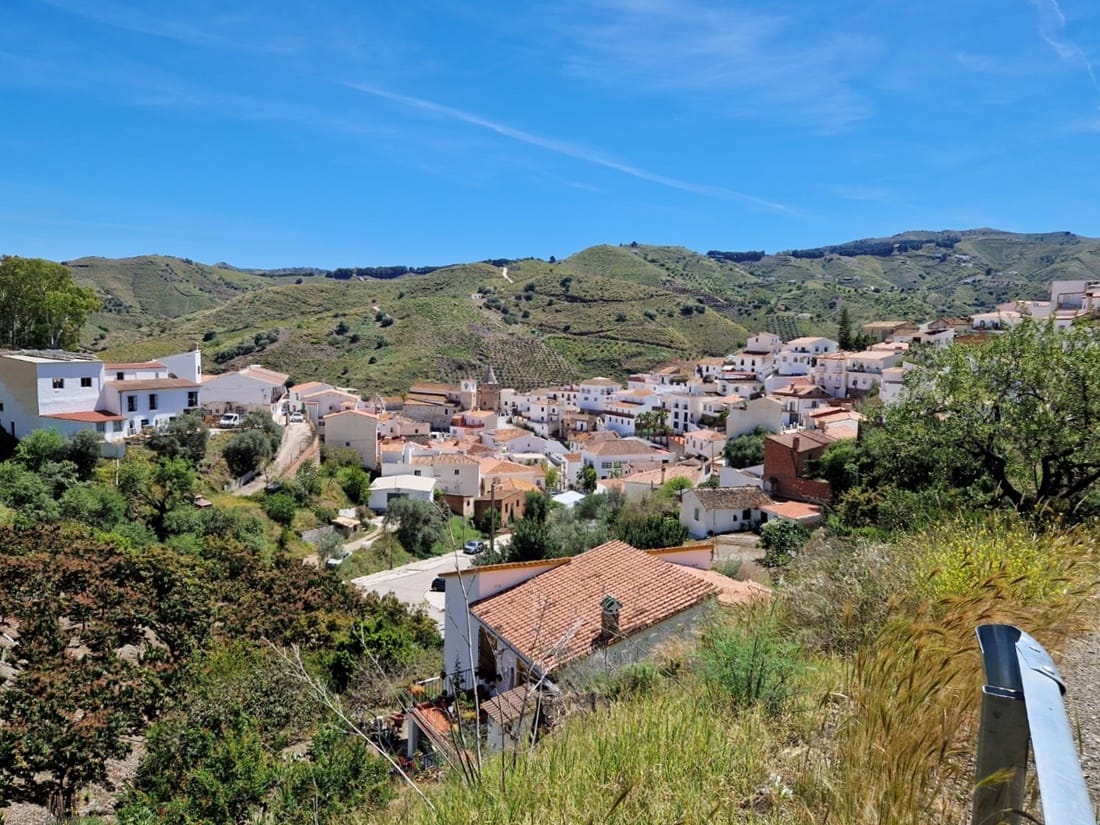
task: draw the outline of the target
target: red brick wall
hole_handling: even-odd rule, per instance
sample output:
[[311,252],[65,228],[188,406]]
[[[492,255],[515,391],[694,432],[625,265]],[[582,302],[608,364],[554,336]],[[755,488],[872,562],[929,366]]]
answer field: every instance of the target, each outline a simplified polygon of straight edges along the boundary
[[832,498],[832,492],[830,484],[824,481],[795,478],[784,478],[779,480],[774,493],[780,497],[817,503],[829,503]]
[[824,452],[825,446],[796,454],[793,449],[767,438],[765,442],[764,477],[765,484],[775,484],[770,493],[780,497],[819,503],[832,501],[831,487],[827,482],[802,478],[810,461],[819,457]]

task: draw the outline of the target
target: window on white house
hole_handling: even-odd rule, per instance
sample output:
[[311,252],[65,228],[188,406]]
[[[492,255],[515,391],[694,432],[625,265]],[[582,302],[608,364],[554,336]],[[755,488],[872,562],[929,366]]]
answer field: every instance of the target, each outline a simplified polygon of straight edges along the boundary
[[116,379],[117,381],[121,381],[125,380],[125,373],[121,371],[117,372],[116,373]]
[[127,412],[135,412],[137,409],[137,405],[136,396],[131,395],[127,397]]
[[198,399],[198,391],[189,391],[187,398],[187,407],[197,407],[199,402]]
[[64,378],[52,378],[52,389],[64,389]]
[[699,508],[694,508],[693,515],[693,519],[697,522],[700,518],[700,512]]
[[148,399],[148,407],[150,410],[154,410],[158,409],[158,398],[157,394],[149,394]]
[[461,475],[460,474],[460,471],[457,467],[454,471],[454,475],[457,476]]
[[88,388],[92,386],[92,377],[86,376],[80,378],[80,386],[84,388]]

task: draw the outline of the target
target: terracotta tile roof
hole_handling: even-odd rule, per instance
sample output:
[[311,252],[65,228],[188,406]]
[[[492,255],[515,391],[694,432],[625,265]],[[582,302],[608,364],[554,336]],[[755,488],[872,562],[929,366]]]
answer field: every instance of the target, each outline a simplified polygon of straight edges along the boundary
[[738,487],[698,488],[690,492],[697,497],[702,507],[708,511],[725,510],[756,509],[773,504],[773,500],[759,488],[755,486],[742,486]]
[[327,389],[333,389],[332,385],[321,382],[311,381],[296,385],[290,390],[300,396],[304,390],[306,394]]
[[510,589],[476,603],[470,611],[492,631],[530,661],[552,669],[589,654],[601,644],[601,600],[610,594],[620,602],[620,638],[628,637],[676,615],[716,595],[717,588],[673,565],[620,541],[611,541],[577,556]]
[[162,389],[191,389],[200,387],[198,382],[179,378],[162,378],[158,379],[148,379],[116,381],[106,381],[106,386],[113,390],[123,392]]
[[125,420],[124,416],[102,411],[76,411],[78,412],[58,413],[41,416],[46,418],[75,421],[85,423],[100,423],[110,421],[120,421]]
[[816,517],[822,516],[823,508],[817,505],[802,502],[790,501],[774,502],[760,508],[771,514],[794,520]]
[[605,430],[603,431],[591,431],[576,433],[573,437],[574,441],[581,444],[588,443],[594,444],[609,441],[615,441],[620,440],[620,436],[613,431]]
[[499,443],[509,441],[527,435],[534,435],[528,431],[521,428],[498,428],[491,433],[494,440]]
[[596,377],[580,382],[580,386],[593,386],[608,387],[612,386],[617,387],[623,386],[618,382],[602,377]]
[[240,372],[256,378],[262,380],[268,381],[274,384],[284,384],[290,376],[258,365],[250,365],[241,370]]
[[409,393],[437,394],[444,394],[459,391],[459,385],[428,382],[417,382],[409,389]]
[[728,438],[723,434],[712,430],[706,429],[704,430],[692,431],[686,435],[694,440],[698,440],[716,442],[725,442]]
[[461,453],[444,453],[435,457],[434,463],[444,465],[462,465],[479,464],[478,460]]
[[447,408],[455,407],[455,403],[429,396],[418,395],[410,393],[404,402],[406,406],[413,406],[417,405],[432,406]]
[[542,697],[540,693],[532,684],[522,684],[510,690],[500,694],[482,703],[481,707],[488,717],[499,725],[503,726],[519,719],[537,708]]
[[815,384],[792,383],[786,387],[778,389],[772,392],[772,395],[784,397],[804,397],[808,398],[821,397],[829,397],[827,392],[823,389]]
[[656,486],[677,478],[687,478],[694,484],[698,482],[701,468],[678,465],[665,465],[664,467],[635,473],[622,477],[621,481],[625,483],[647,485],[651,484]]
[[714,570],[705,570],[683,566],[684,571],[707,583],[711,584],[718,589],[718,601],[723,604],[735,605],[744,604],[759,598],[769,598],[774,594],[771,589],[755,582],[735,580]]
[[537,485],[525,479],[509,477],[500,480],[496,487],[498,494],[521,492],[538,491],[539,489]]
[[378,415],[359,409],[345,409],[322,416],[327,420],[340,416],[351,415],[362,416],[377,421],[381,421]]
[[632,439],[621,439],[599,442],[591,444],[585,450],[595,456],[652,455],[657,455],[664,452],[641,441]]
[[333,388],[319,390],[305,395],[299,396],[303,402],[307,402],[311,399],[316,399],[321,396],[330,395],[339,396],[349,400],[358,401],[363,400],[355,394]]
[[797,448],[797,452],[803,452],[827,446],[834,442],[835,438],[822,432],[814,430],[806,430],[798,432],[767,436],[765,441],[771,441],[793,450]]
[[538,474],[537,467],[506,461],[490,458],[486,458],[480,460],[481,470],[482,474]]

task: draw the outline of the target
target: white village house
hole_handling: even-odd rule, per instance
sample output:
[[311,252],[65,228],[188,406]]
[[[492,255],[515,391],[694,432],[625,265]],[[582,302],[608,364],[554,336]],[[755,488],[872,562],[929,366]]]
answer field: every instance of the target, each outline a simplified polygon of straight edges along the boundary
[[0,352],[0,424],[9,435],[19,439],[35,429],[55,429],[67,436],[81,430],[94,430],[110,443],[140,433],[146,428],[160,426],[183,412],[200,407],[200,354],[197,350],[148,362],[107,364],[91,356],[54,350],[18,350]]

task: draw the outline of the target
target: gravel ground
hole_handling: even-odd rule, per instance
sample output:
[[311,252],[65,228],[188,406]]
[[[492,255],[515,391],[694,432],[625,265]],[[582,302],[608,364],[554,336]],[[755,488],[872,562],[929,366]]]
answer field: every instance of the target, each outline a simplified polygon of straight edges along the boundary
[[1080,636],[1068,645],[1063,655],[1056,661],[1067,689],[1065,697],[1066,707],[1071,727],[1078,733],[1078,748],[1082,769],[1094,809],[1100,801],[1100,669],[1100,629],[1095,629]]

